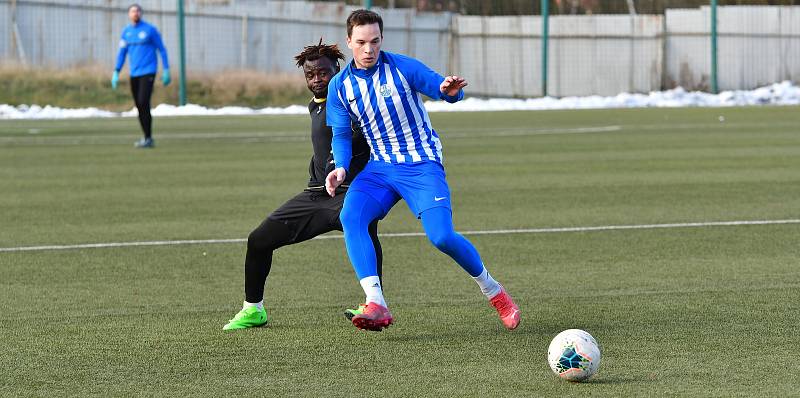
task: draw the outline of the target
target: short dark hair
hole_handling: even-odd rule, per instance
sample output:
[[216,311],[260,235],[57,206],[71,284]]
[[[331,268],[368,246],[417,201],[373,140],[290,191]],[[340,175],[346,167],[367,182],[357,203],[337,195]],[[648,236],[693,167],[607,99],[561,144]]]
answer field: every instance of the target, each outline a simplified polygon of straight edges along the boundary
[[336,68],[338,69],[339,60],[345,60],[345,57],[336,44],[328,45],[322,43],[322,38],[320,38],[319,44],[304,47],[303,51],[294,57],[298,67],[302,67],[306,61],[313,61],[325,57],[329,58]]
[[131,8],[137,8],[139,12],[143,12],[143,10],[141,6],[137,3],[133,3],[128,7],[128,11],[130,11]]
[[375,12],[364,9],[360,9],[352,12],[347,19],[347,37],[351,37],[352,33],[353,27],[357,26],[366,25],[370,25],[376,23],[378,23],[381,35],[383,34],[383,22],[381,16]]

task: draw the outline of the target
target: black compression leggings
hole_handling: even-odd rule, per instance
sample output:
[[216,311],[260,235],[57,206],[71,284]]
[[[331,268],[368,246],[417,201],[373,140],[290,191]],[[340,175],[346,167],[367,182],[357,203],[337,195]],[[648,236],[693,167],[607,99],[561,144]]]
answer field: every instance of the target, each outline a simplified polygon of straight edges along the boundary
[[151,138],[152,134],[152,119],[150,111],[151,106],[150,102],[153,89],[155,74],[150,74],[131,78],[131,89],[135,104],[138,111],[138,116],[145,138]]
[[[273,251],[283,246],[299,242],[286,224],[274,221],[268,218],[257,228],[251,232],[248,239],[245,263],[245,294],[247,302],[256,303],[262,300],[267,277],[271,269]],[[377,220],[369,226],[369,233],[376,251],[378,276],[382,278],[382,250],[377,232]],[[333,230],[333,228],[323,228],[326,230],[313,231],[300,237],[299,241],[308,239],[325,232]],[[321,267],[327,264],[320,264]]]

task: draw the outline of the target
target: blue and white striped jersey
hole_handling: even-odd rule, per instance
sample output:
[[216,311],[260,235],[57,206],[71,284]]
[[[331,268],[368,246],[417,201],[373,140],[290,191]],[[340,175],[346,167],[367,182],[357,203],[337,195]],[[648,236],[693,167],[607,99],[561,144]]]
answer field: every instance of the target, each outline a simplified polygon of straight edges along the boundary
[[333,148],[336,167],[349,167],[351,120],[359,125],[370,146],[372,160],[394,163],[410,163],[428,161],[442,162],[442,146],[424,107],[422,94],[434,99],[442,99],[452,103],[463,98],[463,90],[453,97],[442,94],[439,89],[444,77],[417,60],[406,56],[382,51],[375,66],[365,70],[356,68],[353,62],[331,79],[328,92],[327,124],[334,130]]

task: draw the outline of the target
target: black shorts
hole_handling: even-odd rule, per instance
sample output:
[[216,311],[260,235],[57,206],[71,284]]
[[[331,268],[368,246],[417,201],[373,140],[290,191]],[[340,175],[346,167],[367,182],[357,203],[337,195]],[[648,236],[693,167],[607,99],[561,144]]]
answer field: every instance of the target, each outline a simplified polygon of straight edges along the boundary
[[343,231],[339,216],[343,206],[345,196],[344,192],[338,193],[334,197],[330,197],[325,191],[304,191],[290,199],[268,216],[268,219],[288,226],[291,233],[289,244],[301,242],[334,230]]

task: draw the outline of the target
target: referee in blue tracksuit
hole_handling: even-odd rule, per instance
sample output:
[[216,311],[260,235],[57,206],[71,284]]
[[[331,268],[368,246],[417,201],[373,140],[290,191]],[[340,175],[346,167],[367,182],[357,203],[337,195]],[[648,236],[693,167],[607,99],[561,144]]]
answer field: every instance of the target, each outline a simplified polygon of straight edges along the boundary
[[150,111],[150,103],[155,77],[158,67],[156,51],[160,54],[163,66],[162,81],[165,87],[171,82],[167,52],[157,29],[152,25],[142,20],[142,9],[140,5],[134,4],[128,8],[128,16],[131,22],[124,29],[121,36],[115,69],[111,80],[112,88],[116,90],[119,79],[119,73],[125,62],[126,55],[130,55],[130,81],[132,93],[138,112],[139,121],[144,134],[144,138],[136,142],[135,146],[139,148],[151,148],[155,146],[152,136],[152,119]]

